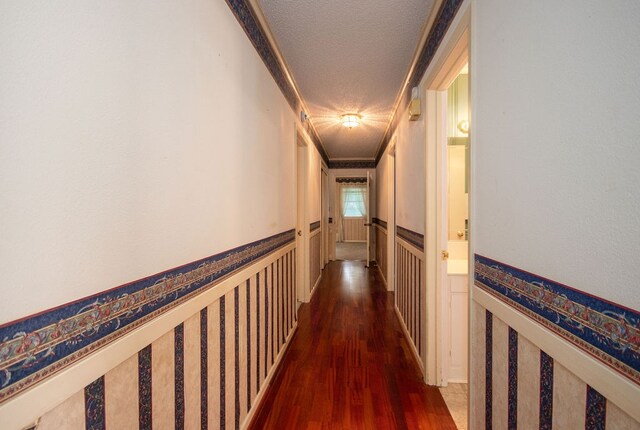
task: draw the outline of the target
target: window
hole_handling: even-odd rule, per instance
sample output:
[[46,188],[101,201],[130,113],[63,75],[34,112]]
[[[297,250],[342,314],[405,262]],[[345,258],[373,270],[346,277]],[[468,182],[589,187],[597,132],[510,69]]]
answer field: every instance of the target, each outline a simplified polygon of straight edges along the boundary
[[342,203],[342,214],[344,218],[357,218],[366,216],[365,198],[366,186],[343,186],[341,191]]

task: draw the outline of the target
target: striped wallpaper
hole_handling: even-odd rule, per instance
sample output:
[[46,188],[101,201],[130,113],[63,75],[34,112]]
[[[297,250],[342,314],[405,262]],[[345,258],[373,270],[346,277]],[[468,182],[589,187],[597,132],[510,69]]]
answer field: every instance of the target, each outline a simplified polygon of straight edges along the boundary
[[550,355],[536,347],[532,342],[477,303],[473,303],[472,348],[475,353],[474,367],[471,372],[472,384],[475,388],[471,392],[472,412],[469,423],[470,428],[481,429],[503,428],[570,429],[639,429],[640,424],[621,410],[595,390],[553,359]]
[[311,290],[313,290],[320,277],[322,268],[321,261],[321,249],[322,231],[320,227],[312,232],[310,237],[309,244],[309,260],[310,286]]
[[210,304],[86,387],[81,395],[74,396],[42,417],[39,429],[70,429],[177,428],[205,428],[236,429],[244,426],[275,367],[296,324],[295,247],[289,244],[277,259],[264,258],[259,270],[247,274],[247,278]]
[[[397,312],[411,342],[420,364],[424,363],[426,356],[426,345],[424,339],[426,322],[424,300],[426,296],[426,291],[424,279],[425,268],[423,251],[412,242],[408,242],[405,237],[398,234],[396,238],[396,287],[395,296]],[[417,233],[409,231],[414,237]]]
[[350,242],[353,241],[359,242],[363,242],[367,240],[366,235],[366,231],[367,227],[365,225],[367,219],[363,217],[361,218],[343,218],[342,223],[344,241]]
[[388,267],[387,263],[388,259],[387,250],[387,234],[386,227],[382,227],[380,224],[376,223],[374,228],[375,236],[375,259],[385,281],[387,283],[388,275]]

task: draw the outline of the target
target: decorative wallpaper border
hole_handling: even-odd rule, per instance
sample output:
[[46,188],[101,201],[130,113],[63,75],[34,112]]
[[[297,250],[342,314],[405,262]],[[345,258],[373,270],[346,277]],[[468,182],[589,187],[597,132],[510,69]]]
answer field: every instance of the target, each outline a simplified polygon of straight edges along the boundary
[[475,254],[475,285],[528,316],[637,384],[640,384],[640,312],[616,304],[480,255]]
[[418,248],[422,251],[424,250],[424,235],[413,231],[398,225],[396,227],[396,235],[406,241],[410,243]]
[[337,177],[336,179],[336,183],[343,183],[366,184],[367,182],[367,178],[365,177]]
[[[255,16],[254,12],[249,0],[226,0],[229,7],[242,27],[277,84],[290,106],[296,114],[301,111],[302,104],[292,84],[289,80],[282,65],[275,54],[274,50],[267,37],[263,27]],[[330,164],[328,156],[324,148],[321,143],[320,139],[313,127],[306,127],[307,131],[310,135],[314,145],[318,150],[325,163]]]
[[310,223],[310,232],[312,232],[320,228],[321,226],[321,220]]
[[387,228],[387,222],[375,217],[373,217],[372,220],[373,223],[380,226],[386,230]]
[[221,278],[294,241],[296,233],[294,229],[199,260],[53,309],[0,326],[0,404],[47,377],[58,372],[96,350],[115,340],[151,319],[215,285]]
[[331,169],[370,169],[375,168],[377,163],[376,160],[330,160],[328,163],[328,167]]
[[379,162],[387,147],[391,138],[399,123],[404,117],[398,114],[408,105],[412,88],[418,85],[422,79],[438,48],[464,0],[444,0],[439,11],[417,60],[416,64],[412,71],[409,79],[409,83],[402,94],[400,102],[392,116],[391,123],[383,139],[375,159],[375,165]]

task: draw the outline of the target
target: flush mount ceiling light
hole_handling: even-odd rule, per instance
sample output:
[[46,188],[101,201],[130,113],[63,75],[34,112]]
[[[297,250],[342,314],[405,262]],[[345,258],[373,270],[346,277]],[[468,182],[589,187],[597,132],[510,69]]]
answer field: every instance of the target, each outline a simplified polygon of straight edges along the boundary
[[350,129],[359,125],[361,119],[360,115],[354,114],[345,114],[341,116],[341,122],[343,126],[348,128]]

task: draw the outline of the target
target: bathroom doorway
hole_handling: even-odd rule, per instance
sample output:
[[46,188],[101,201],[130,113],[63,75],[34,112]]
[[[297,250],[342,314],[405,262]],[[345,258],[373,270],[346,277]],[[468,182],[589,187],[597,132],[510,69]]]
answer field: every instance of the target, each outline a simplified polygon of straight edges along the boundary
[[438,289],[440,293],[441,303],[440,321],[442,329],[440,336],[440,346],[442,354],[440,370],[441,392],[459,429],[467,420],[468,374],[468,310],[469,296],[468,292],[469,278],[469,179],[470,175],[469,138],[469,81],[468,66],[466,63],[446,90],[446,140],[441,141],[441,190],[440,244],[441,254]]
[[470,154],[471,118],[469,84],[469,30],[463,25],[457,29],[459,35],[451,40],[437,67],[426,80],[427,144],[426,152],[427,186],[427,224],[425,245],[427,257],[427,297],[432,299],[427,302],[428,335],[427,382],[441,387],[441,393],[458,428],[466,428],[468,412],[469,314],[469,295],[470,183]]

